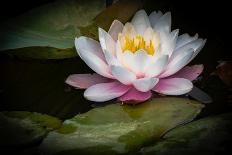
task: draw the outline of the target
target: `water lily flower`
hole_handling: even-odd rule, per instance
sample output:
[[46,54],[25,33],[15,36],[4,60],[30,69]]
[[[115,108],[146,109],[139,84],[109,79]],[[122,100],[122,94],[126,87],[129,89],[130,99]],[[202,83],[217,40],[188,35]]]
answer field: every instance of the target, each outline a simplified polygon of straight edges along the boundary
[[171,13],[153,12],[148,16],[144,10],[139,10],[134,16],[131,22],[124,24],[117,20],[114,20],[108,32],[100,28],[99,29],[99,39],[100,43],[90,38],[82,36],[75,39],[75,44],[78,54],[83,61],[96,73],[92,74],[75,74],[71,75],[66,79],[66,83],[80,89],[85,89],[84,96],[87,100],[98,102],[103,102],[117,98],[121,101],[139,101],[139,102],[147,100],[152,97],[152,92],[156,92],[160,94],[171,95],[181,95],[190,92],[193,87],[192,80],[196,79],[203,69],[203,65],[186,66],[200,51],[205,44],[206,40],[201,39],[196,35],[192,37],[187,34],[178,35],[179,30],[178,29],[171,31]]

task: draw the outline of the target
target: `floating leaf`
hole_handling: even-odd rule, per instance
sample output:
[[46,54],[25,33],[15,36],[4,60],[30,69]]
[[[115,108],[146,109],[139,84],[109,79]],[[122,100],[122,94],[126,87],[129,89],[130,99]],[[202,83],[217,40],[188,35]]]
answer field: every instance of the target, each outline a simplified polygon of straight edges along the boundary
[[15,112],[0,112],[0,147],[4,147],[6,149],[11,147],[28,146],[36,143],[40,141],[45,137],[49,130],[50,131],[59,128],[61,125],[61,121],[58,119],[54,117],[42,114],[29,112],[17,111],[13,111]]
[[78,115],[71,119],[65,121],[60,129],[56,131],[50,132],[41,145],[40,150],[45,153],[72,154],[85,153],[96,154],[113,154],[133,152],[150,142],[158,140],[164,133],[180,124],[191,121],[200,112],[203,107],[203,105],[195,101],[182,98],[171,98],[156,98],[145,103],[133,106],[116,104],[106,105],[108,106],[93,109],[86,113]]
[[3,50],[34,46],[40,46],[61,48],[63,49],[68,48],[72,48],[74,45],[74,38],[81,35],[79,27],[84,27],[90,25],[97,14],[99,14],[105,7],[105,0],[93,1],[87,1],[75,0],[65,1],[59,0],[61,1],[56,1],[32,10],[22,15],[15,19],[10,20],[1,27],[1,40],[0,49]]
[[8,50],[3,52],[5,53],[38,59],[60,59],[73,57],[77,56],[74,46],[74,38],[83,35],[96,39],[98,39],[98,27],[102,27],[108,30],[111,23],[115,18],[123,22],[127,22],[141,6],[140,0],[133,1],[121,0],[109,7],[105,9],[105,0],[93,1],[84,1],[78,0],[62,1],[60,0],[37,8],[33,10],[7,22],[0,27],[0,50]]
[[184,126],[172,130],[166,134],[160,142],[154,144],[154,146],[148,147],[143,148],[141,152],[142,155],[169,155],[173,154],[184,155],[193,155],[200,154],[204,155],[221,154],[227,154],[230,149],[231,152],[231,142],[232,144],[231,135],[232,137],[231,131],[232,127],[231,124],[232,118],[232,114],[225,114],[216,116],[205,118],[198,120]]

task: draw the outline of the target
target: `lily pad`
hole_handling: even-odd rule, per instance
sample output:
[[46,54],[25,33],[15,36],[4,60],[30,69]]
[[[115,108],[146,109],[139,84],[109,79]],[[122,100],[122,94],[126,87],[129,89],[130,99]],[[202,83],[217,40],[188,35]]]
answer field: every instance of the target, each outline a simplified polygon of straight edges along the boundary
[[170,98],[156,98],[142,104],[131,106],[129,105],[113,104],[98,108],[93,109],[86,113],[78,115],[71,119],[65,121],[60,129],[50,132],[41,145],[40,150],[45,153],[54,154],[84,154],[88,153],[93,154],[117,154],[134,152],[143,146],[153,141],[159,140],[161,136],[171,129],[183,123],[191,121],[201,110],[204,106],[198,102],[189,99],[169,97]]
[[40,46],[62,48],[68,48],[73,47],[74,42],[74,38],[81,35],[79,27],[84,27],[90,25],[95,17],[105,8],[105,0],[91,1],[87,1],[75,0],[65,1],[59,0],[37,8],[30,11],[20,16],[5,23],[1,28],[1,44],[0,49],[3,50],[34,46]]
[[160,142],[154,144],[154,146],[142,148],[141,154],[146,155],[170,155],[174,154],[183,155],[194,155],[198,154],[202,155],[223,154],[228,154],[228,151],[232,151],[231,149],[232,139],[231,141],[232,133],[231,135],[232,124],[231,126],[232,118],[232,114],[224,114],[216,116],[205,118],[198,120],[184,126],[172,130],[166,134]]
[[36,113],[35,112],[15,111],[11,111],[13,112],[0,112],[0,148],[4,148],[6,149],[10,147],[23,147],[34,144],[40,141],[45,137],[48,132],[58,128],[60,127],[62,122],[58,119],[54,117],[48,115]]
[[20,56],[38,59],[60,59],[73,57],[77,56],[74,46],[74,38],[84,35],[98,40],[98,27],[102,27],[108,30],[113,20],[116,19],[120,20],[124,22],[128,21],[141,6],[141,4],[139,0],[134,1],[120,0],[113,5],[105,9],[105,0],[99,0],[87,1],[75,0],[65,1],[59,0],[32,10],[14,19],[9,20],[0,26],[0,49],[4,53]]

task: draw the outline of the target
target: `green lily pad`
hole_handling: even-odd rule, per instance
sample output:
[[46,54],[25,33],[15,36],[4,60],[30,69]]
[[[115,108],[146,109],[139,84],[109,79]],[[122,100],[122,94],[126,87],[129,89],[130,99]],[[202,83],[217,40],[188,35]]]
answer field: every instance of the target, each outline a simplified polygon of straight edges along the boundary
[[104,27],[107,31],[115,18],[123,22],[127,22],[141,6],[140,0],[134,1],[120,0],[113,5],[105,9],[105,0],[100,0],[86,1],[76,0],[64,1],[60,0],[37,8],[26,13],[14,19],[12,19],[0,26],[0,49],[4,53],[20,56],[38,59],[60,59],[73,57],[77,56],[74,46],[74,41],[75,37],[86,36],[96,39],[98,39],[98,27]]
[[58,119],[54,117],[48,115],[36,113],[35,112],[15,111],[11,111],[13,112],[0,112],[0,147],[5,147],[5,149],[11,147],[16,147],[23,146],[23,147],[34,144],[40,141],[45,137],[48,132],[58,128],[60,127],[62,122]]
[[60,0],[37,8],[30,11],[20,16],[5,23],[1,28],[1,44],[0,49],[3,50],[34,46],[40,46],[62,48],[62,49],[69,48],[73,47],[74,43],[74,38],[81,35],[79,27],[84,27],[90,25],[95,17],[105,8],[105,0],[91,1],[86,1],[76,0],[64,1]]
[[191,121],[201,110],[205,106],[195,101],[187,99],[170,97],[171,98],[156,98],[142,104],[132,106],[117,104],[106,105],[108,106],[93,109],[86,113],[78,115],[71,119],[65,121],[60,129],[50,132],[41,145],[40,149],[42,152],[54,154],[76,154],[80,153],[85,154],[85,153],[96,154],[116,154],[132,152],[136,151],[143,146],[153,141],[159,140],[161,136],[169,130],[177,126],[177,125]]
[[170,155],[174,154],[183,155],[194,155],[198,154],[202,155],[223,154],[227,154],[227,151],[231,150],[231,146],[232,142],[231,138],[232,136],[231,132],[232,126],[231,124],[232,120],[232,114],[223,114],[217,116],[205,118],[198,120],[184,126],[172,130],[165,135],[161,141],[150,147],[146,147],[142,149],[141,154],[146,155]]

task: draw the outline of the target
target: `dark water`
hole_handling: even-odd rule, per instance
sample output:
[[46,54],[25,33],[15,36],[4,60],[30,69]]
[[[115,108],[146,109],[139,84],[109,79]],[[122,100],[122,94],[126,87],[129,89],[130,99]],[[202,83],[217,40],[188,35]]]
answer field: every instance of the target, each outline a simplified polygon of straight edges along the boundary
[[15,58],[5,57],[1,57],[1,72],[2,70],[1,79],[1,103],[0,110],[17,110],[34,111],[49,114],[63,119],[68,118],[76,114],[85,112],[90,109],[90,103],[85,100],[82,95],[83,91],[81,90],[75,90],[64,83],[65,80],[69,74],[81,72],[89,72],[88,68],[81,63],[80,59],[54,60],[49,61],[45,60],[44,61],[38,60],[24,60]]

